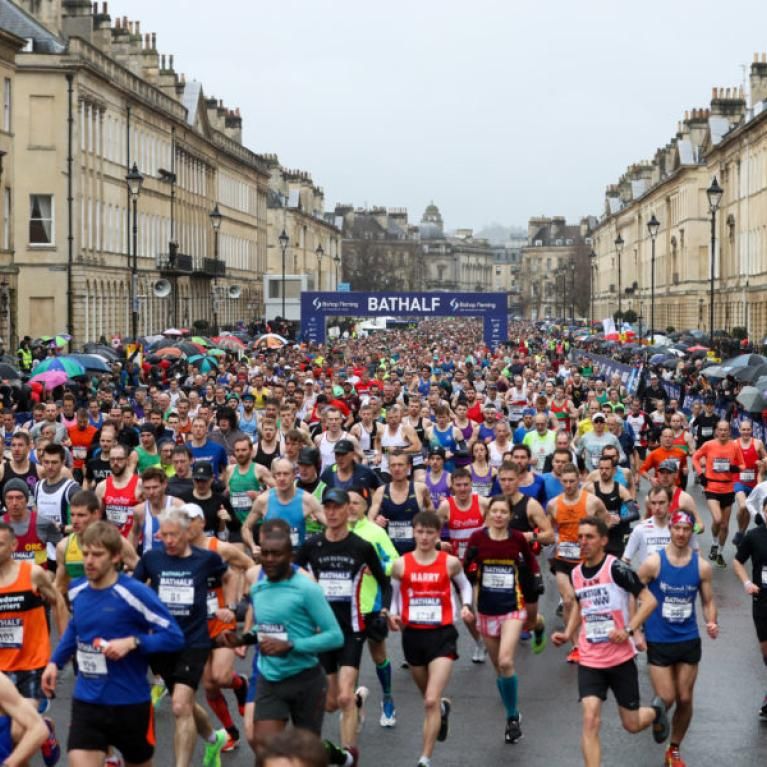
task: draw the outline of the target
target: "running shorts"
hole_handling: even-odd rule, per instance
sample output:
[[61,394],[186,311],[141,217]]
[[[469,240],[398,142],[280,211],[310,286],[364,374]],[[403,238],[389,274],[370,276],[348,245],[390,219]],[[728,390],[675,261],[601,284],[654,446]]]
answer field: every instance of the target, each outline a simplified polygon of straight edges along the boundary
[[527,622],[527,611],[523,609],[510,612],[498,615],[490,615],[482,613],[477,613],[477,627],[479,631],[483,636],[500,637],[503,623],[510,620],[517,620],[523,623]]
[[608,689],[613,691],[617,704],[621,707],[631,711],[637,710],[640,706],[640,697],[637,666],[633,658],[616,666],[605,668],[596,668],[578,665],[578,677],[579,699],[594,696],[606,701]]
[[263,676],[259,677],[255,701],[255,721],[290,721],[294,727],[307,729],[318,735],[321,733],[327,692],[327,679],[321,665],[319,664],[293,676],[277,681],[271,681]]
[[175,684],[182,684],[196,690],[198,686],[210,653],[210,648],[192,648],[188,647],[178,652],[172,653],[158,653],[150,656],[150,663],[153,673],[162,677],[171,695]]
[[647,661],[649,665],[661,667],[668,667],[678,664],[696,665],[701,661],[702,650],[700,637],[695,639],[678,642],[647,642]]
[[457,645],[458,633],[453,624],[432,629],[424,629],[404,628],[402,632],[402,643],[405,659],[409,665],[418,667],[426,666],[436,658],[445,657],[454,660],[458,659]]
[[323,668],[326,674],[335,674],[341,666],[347,666],[359,669],[365,640],[365,632],[358,632],[350,634],[344,634],[344,644],[339,648],[331,651],[319,653],[318,657]]
[[735,500],[735,496],[734,492],[724,493],[718,493],[705,490],[704,494],[707,499],[719,502],[720,506],[724,508],[732,506]]

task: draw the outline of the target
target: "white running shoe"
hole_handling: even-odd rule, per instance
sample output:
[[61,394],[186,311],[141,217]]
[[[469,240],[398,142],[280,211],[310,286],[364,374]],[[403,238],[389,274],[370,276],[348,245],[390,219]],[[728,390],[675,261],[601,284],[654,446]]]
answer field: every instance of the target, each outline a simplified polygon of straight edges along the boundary
[[476,642],[476,644],[472,656],[472,662],[475,663],[480,664],[485,662],[487,658],[487,651],[485,647],[483,642],[480,640]]
[[364,686],[359,686],[355,692],[355,700],[358,711],[358,724],[357,729],[358,733],[362,731],[365,721],[366,715],[364,706],[369,694],[369,689]]

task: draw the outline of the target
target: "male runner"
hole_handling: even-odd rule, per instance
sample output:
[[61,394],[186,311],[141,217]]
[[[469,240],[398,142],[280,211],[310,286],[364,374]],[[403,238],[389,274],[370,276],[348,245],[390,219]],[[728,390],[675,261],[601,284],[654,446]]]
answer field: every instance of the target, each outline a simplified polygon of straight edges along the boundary
[[128,469],[128,459],[129,449],[124,444],[118,443],[111,448],[110,459],[111,475],[97,485],[95,492],[102,503],[105,520],[115,524],[123,537],[129,538],[134,523],[134,510],[136,506],[143,498],[140,482],[140,477]]
[[733,544],[737,547],[742,539],[749,525],[750,517],[746,504],[747,498],[760,480],[767,456],[764,444],[761,440],[753,437],[753,424],[751,420],[745,419],[739,423],[739,436],[737,442],[743,455],[745,467],[740,473],[737,481],[734,487],[736,500],[738,507],[736,516],[738,529],[733,539]]
[[7,677],[0,673],[0,755],[1,763],[10,767],[21,767],[27,764],[49,736],[49,730],[33,704],[23,697]]
[[164,471],[160,467],[154,466],[144,471],[141,476],[141,487],[145,500],[134,507],[133,514],[133,523],[130,534],[129,539],[134,548],[142,553],[160,544],[159,527],[159,516],[166,509],[181,507],[185,501],[167,494],[168,480]]
[[29,456],[31,446],[29,435],[25,432],[15,432],[11,439],[11,454],[10,459],[0,464],[0,491],[5,483],[15,478],[20,479],[26,483],[31,494],[40,478],[38,466],[30,461]]
[[234,512],[241,525],[247,517],[255,500],[265,487],[270,487],[274,485],[271,472],[263,466],[254,462],[252,458],[252,444],[249,437],[245,436],[236,440],[233,445],[233,453],[235,462],[227,467],[225,477],[229,492],[229,499]]

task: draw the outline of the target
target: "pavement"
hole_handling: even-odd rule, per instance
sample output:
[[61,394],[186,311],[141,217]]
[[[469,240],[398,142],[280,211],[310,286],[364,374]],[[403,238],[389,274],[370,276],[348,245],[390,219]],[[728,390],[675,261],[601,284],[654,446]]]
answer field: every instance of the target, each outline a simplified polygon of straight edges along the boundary
[[[523,739],[513,746],[503,743],[505,721],[491,665],[471,663],[472,642],[461,626],[460,658],[455,664],[447,695],[453,700],[449,739],[437,745],[432,763],[437,767],[516,763],[531,767],[574,767],[582,764],[580,745],[581,713],[577,698],[577,667],[565,663],[566,651],[549,645],[540,656],[533,655],[528,642],[522,643],[517,658]],[[759,720],[758,711],[767,686],[767,670],[762,662],[751,619],[750,601],[730,568],[713,570],[714,593],[719,611],[720,634],[718,640],[710,640],[702,629],[703,657],[695,690],[695,710],[691,726],[681,750],[688,767],[705,767],[723,764],[727,767],[750,767],[767,764],[767,722]],[[393,692],[397,709],[397,726],[386,730],[378,725],[380,689],[370,657],[364,658],[360,681],[371,690],[367,706],[367,722],[360,736],[361,765],[414,767],[420,755],[422,705],[408,671],[401,669],[402,655],[398,636],[389,641],[393,670]],[[634,736],[622,730],[614,701],[610,696],[602,711],[602,762],[605,767],[662,767],[665,747],[656,745],[649,730]],[[157,708],[158,747],[154,764],[166,767],[174,764],[172,748],[173,721],[167,697]],[[65,737],[68,728],[72,683],[71,672],[65,673],[52,708],[58,732]],[[557,599],[554,581],[549,575],[540,605],[547,622],[547,633],[562,626],[555,614]],[[239,750],[222,756],[222,766],[253,765],[253,757],[243,737]],[[652,699],[644,654],[638,656],[643,705]],[[328,714],[325,721],[325,737],[338,740],[338,714]],[[711,538],[707,531],[699,537],[702,552],[707,553]],[[701,511],[706,507],[697,486],[692,491]],[[729,543],[724,556],[729,563],[735,551]],[[201,764],[202,748],[198,745],[194,763]],[[231,709],[237,718],[233,695],[227,691]],[[240,662],[241,670],[246,671],[250,662]]]

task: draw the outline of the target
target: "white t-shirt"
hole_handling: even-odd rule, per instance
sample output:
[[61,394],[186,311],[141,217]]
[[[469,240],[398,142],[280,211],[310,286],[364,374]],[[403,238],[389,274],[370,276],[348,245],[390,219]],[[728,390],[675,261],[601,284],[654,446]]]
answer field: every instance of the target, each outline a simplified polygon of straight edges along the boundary
[[[636,561],[638,566],[644,562],[650,554],[655,553],[666,547],[671,540],[670,528],[667,523],[664,527],[657,524],[655,517],[651,517],[636,526],[631,533],[622,558],[628,562]],[[692,549],[699,550],[699,545],[694,534],[691,541]]]

